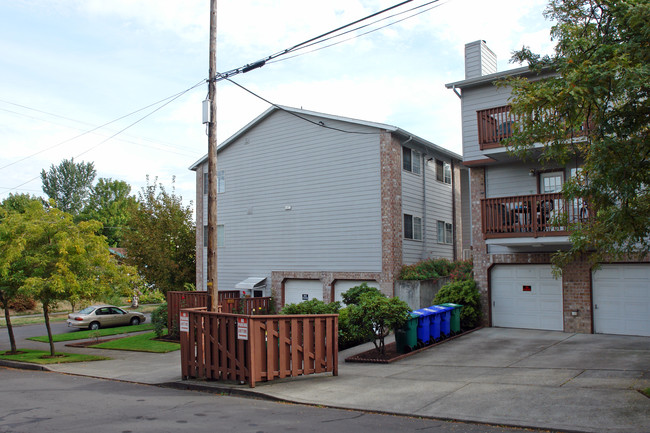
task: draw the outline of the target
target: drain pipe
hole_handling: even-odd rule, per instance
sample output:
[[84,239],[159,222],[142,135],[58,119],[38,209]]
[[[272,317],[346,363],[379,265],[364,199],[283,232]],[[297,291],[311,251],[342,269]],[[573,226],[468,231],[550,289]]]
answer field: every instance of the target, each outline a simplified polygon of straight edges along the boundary
[[461,95],[456,88],[454,84],[452,87],[453,92],[460,98],[458,99],[462,99],[462,96]]

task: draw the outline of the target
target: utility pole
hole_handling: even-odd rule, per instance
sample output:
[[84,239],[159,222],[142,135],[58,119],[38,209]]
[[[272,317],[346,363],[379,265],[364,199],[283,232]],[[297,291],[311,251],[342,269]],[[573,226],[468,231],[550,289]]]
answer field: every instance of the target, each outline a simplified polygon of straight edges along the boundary
[[218,308],[217,259],[217,143],[216,132],[217,128],[216,77],[217,70],[216,61],[217,21],[217,0],[210,0],[210,20],[209,65],[208,95],[210,110],[210,114],[208,126],[208,241],[207,274],[207,289],[211,296],[211,311],[216,312]]

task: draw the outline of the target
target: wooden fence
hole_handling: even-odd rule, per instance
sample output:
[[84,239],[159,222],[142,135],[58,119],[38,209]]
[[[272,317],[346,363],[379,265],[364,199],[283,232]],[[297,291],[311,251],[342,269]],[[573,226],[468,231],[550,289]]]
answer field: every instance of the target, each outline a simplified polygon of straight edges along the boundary
[[258,316],[208,312],[205,308],[183,309],[188,316],[187,326],[182,326],[181,339],[181,368],[183,379],[195,378],[226,381],[247,382],[251,388],[258,382],[312,374],[330,372],[334,375],[338,375],[338,314],[316,315],[286,315]]
[[[254,298],[239,298],[239,290],[218,291],[219,301],[218,305],[223,313],[239,313],[248,315],[259,314],[269,314],[272,302],[270,297]],[[202,291],[168,291],[167,296],[168,314],[167,323],[168,329],[171,330],[179,324],[180,310],[186,308],[190,308],[203,307],[210,308],[211,304],[211,296],[208,292]]]

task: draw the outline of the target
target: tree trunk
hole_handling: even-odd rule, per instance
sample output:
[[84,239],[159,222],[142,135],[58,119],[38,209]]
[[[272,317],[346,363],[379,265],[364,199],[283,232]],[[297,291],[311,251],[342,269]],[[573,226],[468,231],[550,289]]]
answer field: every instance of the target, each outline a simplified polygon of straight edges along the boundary
[[45,322],[46,327],[48,335],[49,342],[50,348],[50,354],[51,356],[55,356],[55,348],[54,346],[52,333],[50,325],[49,316],[49,307],[47,303],[43,303],[43,311]]
[[9,312],[8,306],[6,302],[2,302],[5,314],[5,318],[10,341],[11,353],[15,353],[17,352],[17,348],[14,335]]

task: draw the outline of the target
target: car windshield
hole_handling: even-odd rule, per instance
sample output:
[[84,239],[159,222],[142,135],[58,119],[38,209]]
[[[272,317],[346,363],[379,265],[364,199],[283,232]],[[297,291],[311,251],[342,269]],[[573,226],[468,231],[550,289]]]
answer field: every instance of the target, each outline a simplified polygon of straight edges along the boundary
[[92,313],[95,309],[95,307],[87,307],[77,312],[80,314],[88,314]]

